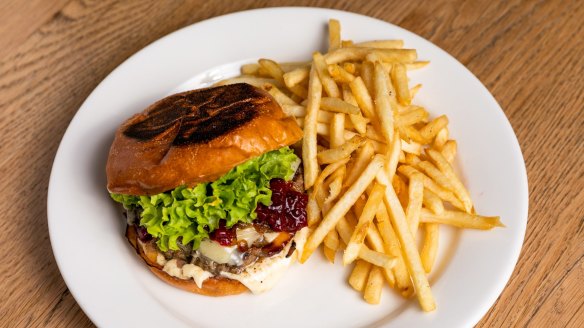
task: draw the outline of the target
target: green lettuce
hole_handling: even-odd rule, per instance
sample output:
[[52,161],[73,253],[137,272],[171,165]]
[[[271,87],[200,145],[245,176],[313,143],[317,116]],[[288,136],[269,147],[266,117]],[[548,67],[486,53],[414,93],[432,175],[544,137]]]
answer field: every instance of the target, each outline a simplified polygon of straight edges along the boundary
[[218,228],[220,219],[225,220],[228,228],[240,222],[245,223],[250,223],[257,217],[256,208],[259,203],[267,206],[271,205],[271,191],[268,186],[271,179],[280,178],[288,181],[292,179],[295,171],[293,164],[300,160],[288,146],[277,150],[271,151],[237,166],[216,181],[208,183],[201,183],[192,188],[181,186],[169,191],[150,196],[137,196],[118,194],[111,194],[112,199],[123,204],[128,209],[138,207],[142,208],[140,223],[153,237],[158,238],[157,243],[161,251],[178,250],[177,240],[181,239],[183,246],[193,242],[193,248],[197,249],[201,241],[208,237],[209,233]]

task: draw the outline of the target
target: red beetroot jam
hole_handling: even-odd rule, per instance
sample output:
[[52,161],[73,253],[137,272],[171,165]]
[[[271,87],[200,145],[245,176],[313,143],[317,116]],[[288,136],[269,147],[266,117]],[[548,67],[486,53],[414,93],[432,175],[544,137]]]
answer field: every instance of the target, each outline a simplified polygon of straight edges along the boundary
[[275,231],[281,232],[281,231],[293,233],[307,226],[307,218],[306,209],[308,198],[306,194],[294,190],[292,182],[287,182],[282,179],[272,179],[270,182],[270,188],[272,191],[272,198],[271,196],[272,205],[266,206],[262,204],[258,204],[256,211],[258,221],[267,224]]
[[230,228],[226,228],[224,220],[219,220],[219,226],[217,229],[210,233],[210,239],[215,241],[219,243],[220,245],[225,246],[231,246],[235,244],[236,240],[236,228],[234,227]]

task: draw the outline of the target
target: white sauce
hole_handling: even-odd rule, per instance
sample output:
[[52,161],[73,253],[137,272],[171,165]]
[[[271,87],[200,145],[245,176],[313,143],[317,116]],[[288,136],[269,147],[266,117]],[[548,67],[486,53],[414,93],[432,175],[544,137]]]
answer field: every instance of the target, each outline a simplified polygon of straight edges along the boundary
[[193,279],[198,287],[202,289],[202,285],[205,280],[212,276],[212,274],[193,264],[185,264],[179,268],[176,259],[173,259],[165,263],[163,270],[170,275],[178,278],[185,279]]
[[162,266],[164,266],[166,263],[167,262],[163,254],[159,253],[157,253],[157,263]]
[[[308,228],[304,228],[297,232],[293,239],[296,245],[296,251],[290,257],[285,258],[292,244],[290,241],[283,250],[278,254],[272,257],[263,259],[263,260],[248,267],[241,274],[234,274],[222,271],[220,275],[240,282],[248,288],[252,293],[257,294],[270,290],[280,279],[284,272],[293,261],[297,259],[302,251],[307,238]],[[166,261],[163,255],[159,253],[157,257],[158,264],[163,265],[163,271],[172,276],[183,279],[193,279],[200,289],[204,281],[214,275],[193,264],[185,264],[182,268],[178,268],[176,259]]]
[[279,280],[284,272],[289,266],[291,262],[291,258],[285,258],[287,252],[286,248],[284,251],[277,255],[270,258],[265,258],[260,262],[248,267],[242,272],[239,274],[234,274],[227,272],[221,272],[221,275],[228,278],[239,281],[249,289],[252,293],[257,294],[264,292],[272,288]]
[[260,262],[247,267],[241,274],[234,274],[227,272],[221,272],[222,276],[239,281],[249,289],[252,293],[257,294],[270,290],[278,282],[285,271],[293,261],[297,259],[302,251],[307,237],[308,228],[304,228],[297,232],[294,238],[296,245],[296,251],[290,257],[286,258],[288,252],[292,243],[288,243],[284,249],[278,254],[269,258],[265,258]]

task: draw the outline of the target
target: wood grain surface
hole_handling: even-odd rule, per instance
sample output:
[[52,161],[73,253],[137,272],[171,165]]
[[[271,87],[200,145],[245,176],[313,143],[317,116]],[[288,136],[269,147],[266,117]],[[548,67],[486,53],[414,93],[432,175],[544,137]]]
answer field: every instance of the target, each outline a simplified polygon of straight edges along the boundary
[[584,144],[584,7],[579,0],[555,1],[381,1],[248,1],[158,1],[2,0],[0,4],[0,172],[0,246],[4,258],[0,263],[0,327],[19,327],[39,326],[82,327],[93,325],[76,303],[63,281],[52,254],[47,227],[46,197],[51,165],[60,140],[73,116],[90,92],[120,63],[151,42],[182,27],[215,16],[248,9],[275,6],[312,6],[336,8],[372,16],[413,31],[444,49],[464,64],[485,84],[501,105],[515,130],[525,157],[529,181],[530,211],[525,243],[517,266],[505,290],[477,327],[582,327],[584,320]]

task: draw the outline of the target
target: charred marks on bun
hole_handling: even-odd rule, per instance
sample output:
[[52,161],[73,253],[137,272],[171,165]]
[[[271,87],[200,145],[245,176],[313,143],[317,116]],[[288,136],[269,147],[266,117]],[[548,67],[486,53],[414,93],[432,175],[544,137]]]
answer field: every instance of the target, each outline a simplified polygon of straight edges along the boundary
[[172,142],[173,146],[181,146],[193,144],[205,143],[222,136],[254,119],[259,113],[263,105],[271,101],[265,94],[257,92],[250,84],[238,84],[185,92],[173,95],[163,99],[150,111],[146,113],[143,119],[127,127],[123,133],[129,137],[147,142],[167,132],[175,135]]

